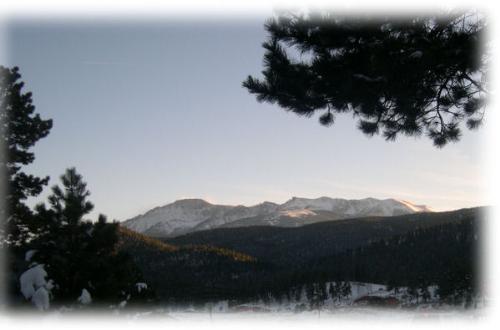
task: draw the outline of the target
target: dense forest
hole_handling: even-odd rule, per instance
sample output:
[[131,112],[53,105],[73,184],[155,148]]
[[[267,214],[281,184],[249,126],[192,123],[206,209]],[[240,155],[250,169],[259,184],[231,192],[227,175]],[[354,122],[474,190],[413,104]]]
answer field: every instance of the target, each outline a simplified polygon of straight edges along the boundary
[[[328,287],[328,282],[340,283],[352,281],[384,284],[395,289],[407,287],[409,294],[426,301],[428,287],[437,286],[441,301],[454,304],[469,302],[480,294],[479,252],[483,209],[477,208],[450,212],[405,216],[405,221],[391,217],[376,219],[357,219],[316,224],[297,229],[264,227],[232,229],[216,229],[171,239],[167,243],[139,234],[124,230],[127,235],[122,247],[131,254],[162,301],[182,303],[188,301],[200,303],[224,299],[240,302],[275,299],[297,296],[302,292],[313,292]],[[354,224],[350,231],[357,239],[341,246],[335,242],[322,240],[326,227],[345,228],[352,220]],[[331,250],[331,254],[322,253],[302,254],[304,250],[313,252]],[[276,245],[271,247],[269,243],[271,239],[265,237],[271,232]],[[244,230],[246,236],[239,240],[238,234]],[[269,253],[255,254],[248,252],[261,250]],[[376,240],[374,233],[385,233]],[[365,221],[368,225],[359,225],[358,221]],[[238,249],[233,248],[238,240]],[[286,243],[290,241],[294,242],[294,246]]]
[[421,213],[390,217],[372,217],[331,221],[313,224],[295,228],[285,228],[266,226],[258,226],[234,228],[223,228],[197,232],[173,238],[163,240],[174,245],[197,244],[214,245],[242,252],[257,258],[258,260],[288,267],[317,258],[325,257],[366,244],[421,229],[456,222],[462,219],[472,219],[483,216],[485,210],[481,208],[472,208],[449,212]]
[[481,218],[465,218],[456,222],[420,229],[404,234],[381,240],[327,257],[317,259],[307,263],[297,272],[296,279],[303,283],[314,282],[323,283],[333,281],[354,281],[385,284],[390,288],[408,288],[408,292],[418,298],[425,300],[430,296],[428,288],[435,285],[441,302],[452,303],[470,303],[481,294],[481,273],[480,260]]

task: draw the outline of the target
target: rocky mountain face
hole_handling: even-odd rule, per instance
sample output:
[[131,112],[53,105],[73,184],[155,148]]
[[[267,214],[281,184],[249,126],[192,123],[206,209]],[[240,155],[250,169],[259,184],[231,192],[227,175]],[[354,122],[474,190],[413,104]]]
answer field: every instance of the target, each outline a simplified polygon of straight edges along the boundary
[[371,216],[393,216],[423,212],[432,212],[427,206],[415,205],[409,202],[390,199],[381,200],[373,198],[354,200],[324,197],[313,199],[295,197],[282,204],[266,202],[251,206],[214,205],[200,199],[185,199],[160,207],[155,208],[143,214],[122,222],[124,226],[135,231],[152,236],[165,237],[172,237],[192,232],[217,228],[232,227],[264,226],[295,227],[325,221]]

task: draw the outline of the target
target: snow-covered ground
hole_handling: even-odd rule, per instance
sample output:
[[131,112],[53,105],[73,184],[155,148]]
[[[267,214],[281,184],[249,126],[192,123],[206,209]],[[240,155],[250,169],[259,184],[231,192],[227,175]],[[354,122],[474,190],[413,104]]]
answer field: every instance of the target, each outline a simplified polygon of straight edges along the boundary
[[[438,298],[433,287],[428,288],[431,296],[426,303],[418,302],[408,296],[406,288],[399,288],[396,293],[392,290],[388,291],[385,285],[369,283],[349,282],[351,287],[351,295],[342,299],[335,299],[328,293],[325,301],[318,306],[311,306],[304,291],[299,300],[292,300],[271,301],[267,303],[260,301],[252,301],[240,304],[224,300],[205,304],[204,306],[176,306],[154,307],[147,309],[128,309],[123,306],[114,308],[106,311],[89,308],[64,309],[52,310],[44,315],[48,318],[62,319],[73,316],[81,316],[85,318],[91,314],[95,313],[102,316],[130,320],[159,319],[163,320],[196,322],[213,321],[261,321],[265,320],[274,321],[335,321],[356,322],[369,320],[378,321],[400,321],[404,322],[425,321],[442,321],[465,320],[477,321],[488,317],[488,309],[485,300],[477,301],[475,307],[467,309],[463,306],[453,306],[437,303]],[[360,304],[356,301],[364,297],[396,298],[401,303],[396,306],[379,307]]]
[[465,309],[455,306],[442,305],[438,307],[398,308],[383,308],[347,306],[334,308],[324,307],[318,310],[308,310],[301,312],[284,311],[274,312],[266,312],[240,311],[236,312],[229,309],[225,311],[216,311],[198,310],[190,308],[181,309],[173,308],[156,308],[149,310],[115,310],[111,313],[102,313],[93,311],[73,313],[67,310],[63,311],[53,311],[43,315],[38,314],[33,317],[51,320],[61,320],[77,318],[84,320],[93,319],[91,320],[102,319],[137,321],[152,320],[182,322],[225,322],[229,321],[242,322],[288,322],[338,322],[355,323],[368,321],[373,322],[398,322],[409,323],[420,322],[424,323],[457,322],[472,322],[477,325],[476,321],[486,320],[491,316],[491,312],[488,308]]

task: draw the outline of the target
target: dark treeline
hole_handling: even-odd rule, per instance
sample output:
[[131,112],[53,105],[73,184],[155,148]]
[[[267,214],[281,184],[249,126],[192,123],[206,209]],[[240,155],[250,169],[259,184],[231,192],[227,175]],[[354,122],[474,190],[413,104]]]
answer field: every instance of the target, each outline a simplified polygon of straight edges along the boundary
[[[322,258],[296,258],[294,263],[288,262],[284,264],[279,256],[274,263],[270,257],[264,261],[254,258],[240,259],[212,251],[194,251],[187,246],[169,245],[151,238],[146,239],[158,243],[150,244],[141,243],[125,245],[136,261],[147,279],[155,288],[162,300],[174,302],[205,302],[224,299],[242,302],[259,299],[263,301],[289,299],[308,292],[315,298],[324,296],[323,291],[328,289],[328,282],[341,283],[351,281],[384,284],[392,288],[407,287],[410,295],[426,300],[429,294],[428,287],[437,286],[441,301],[456,304],[471,301],[480,294],[480,283],[478,247],[480,240],[481,211],[467,209],[448,213],[448,222],[441,219],[432,226],[423,221],[422,226],[403,234],[366,242],[355,247]],[[313,249],[312,245],[321,245],[322,241],[310,240],[308,244],[303,244],[302,249]],[[165,244],[166,248],[154,247],[159,244]],[[227,247],[219,250],[227,252]],[[338,289],[334,296],[339,296]]]
[[315,273],[326,272],[335,278],[385,284],[392,286],[399,286],[420,287],[436,284],[440,286],[444,295],[448,294],[448,285],[471,290],[475,283],[472,279],[478,279],[479,264],[478,243],[480,233],[479,228],[479,219],[466,219],[458,222],[417,230],[404,235],[378,241],[366,246],[362,246],[331,257],[323,258],[310,263],[308,268]]
[[119,245],[120,250],[129,253],[144,275],[146,281],[156,293],[161,303],[200,303],[225,299],[236,299],[249,297],[262,290],[257,280],[264,278],[269,275],[267,267],[250,256],[231,250],[203,245],[177,246],[164,243],[156,239],[126,229],[121,227],[121,241]]
[[428,228],[418,229],[409,233],[382,240],[328,257],[318,259],[308,263],[304,272],[296,276],[303,282],[322,282],[344,280],[383,284],[387,285],[391,288],[407,287],[411,295],[429,297],[428,287],[435,286],[442,302],[453,303],[470,302],[481,293],[481,275],[479,245],[482,227],[480,218],[467,218],[456,222]]
[[197,232],[164,240],[164,241],[175,245],[196,244],[214,245],[248,254],[262,261],[289,268],[319,258],[326,257],[373,242],[421,229],[458,221],[463,218],[473,218],[482,216],[483,208],[472,208],[448,212],[426,213],[421,213],[390,217],[372,217],[322,222],[295,228],[285,228],[266,226],[260,226],[233,228],[223,228]]

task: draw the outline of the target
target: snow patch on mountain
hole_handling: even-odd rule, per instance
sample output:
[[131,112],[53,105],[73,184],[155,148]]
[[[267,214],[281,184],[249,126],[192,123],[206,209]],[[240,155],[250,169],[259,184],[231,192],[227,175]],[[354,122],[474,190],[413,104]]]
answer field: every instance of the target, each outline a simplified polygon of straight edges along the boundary
[[304,217],[316,215],[318,214],[308,209],[299,209],[297,210],[288,210],[280,211],[280,215],[282,215],[294,218]]
[[315,199],[294,197],[280,205],[270,202],[265,202],[249,207],[241,205],[234,206],[228,205],[215,205],[200,199],[185,199],[160,207],[155,208],[143,214],[123,222],[124,227],[153,236],[176,236],[195,231],[211,229],[221,227],[227,227],[232,225],[239,226],[269,225],[274,226],[300,226],[308,223],[357,217],[374,216],[392,216],[408,214],[419,212],[431,212],[432,210],[425,206],[412,204],[411,202],[392,199],[383,200],[372,198],[353,200],[325,197]]
[[431,208],[424,205],[415,205],[407,201],[403,200],[398,200],[398,201],[415,212],[434,212]]

